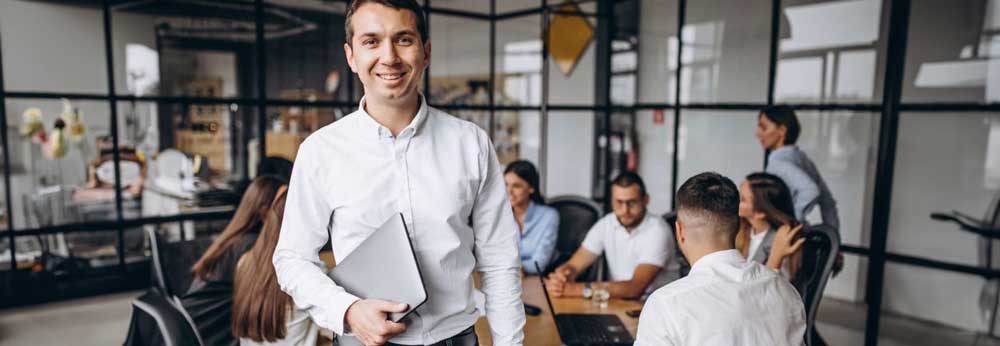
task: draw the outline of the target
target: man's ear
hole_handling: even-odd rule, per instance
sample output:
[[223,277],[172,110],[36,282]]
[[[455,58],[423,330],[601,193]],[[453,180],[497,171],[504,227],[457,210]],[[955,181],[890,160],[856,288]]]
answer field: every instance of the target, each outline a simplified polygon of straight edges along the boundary
[[350,67],[352,72],[357,73],[357,71],[354,64],[353,57],[353,50],[350,44],[346,43],[344,45],[345,58]]
[[682,243],[686,242],[686,238],[682,224],[678,219],[676,222],[675,220],[675,236],[678,243],[678,245]]
[[430,65],[431,49],[431,44],[430,40],[427,40],[424,44],[423,48],[425,56],[424,57],[424,63],[425,67]]

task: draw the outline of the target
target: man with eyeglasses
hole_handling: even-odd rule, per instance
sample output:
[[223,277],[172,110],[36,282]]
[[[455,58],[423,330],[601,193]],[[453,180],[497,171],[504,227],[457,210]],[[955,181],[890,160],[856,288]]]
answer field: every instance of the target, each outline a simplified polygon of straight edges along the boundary
[[[596,286],[606,287],[611,298],[633,299],[642,297],[668,282],[670,277],[667,265],[674,262],[674,241],[670,234],[670,230],[663,219],[647,212],[649,197],[641,177],[634,172],[624,172],[612,180],[611,197],[613,212],[599,220],[588,232],[581,246],[568,261],[555,269],[546,279],[546,286],[553,297],[579,297],[590,298]],[[602,253],[606,255],[611,282],[589,283],[576,282],[576,277],[595,262]]]

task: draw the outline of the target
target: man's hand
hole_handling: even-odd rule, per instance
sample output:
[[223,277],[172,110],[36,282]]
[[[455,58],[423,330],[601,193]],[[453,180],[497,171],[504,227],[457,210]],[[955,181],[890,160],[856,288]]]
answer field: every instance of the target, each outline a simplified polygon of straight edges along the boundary
[[565,265],[562,265],[549,274],[548,277],[551,280],[557,281],[563,283],[570,282],[576,280],[571,280],[573,272],[572,268]]
[[793,228],[787,225],[782,225],[777,231],[773,240],[772,248],[767,261],[767,267],[778,270],[781,266],[784,259],[789,257],[801,249],[805,241],[805,238],[794,239],[803,226],[801,224]]
[[376,346],[385,344],[388,340],[406,330],[406,325],[402,323],[397,323],[387,319],[387,313],[405,312],[408,308],[407,304],[374,299],[365,299],[354,302],[348,309],[345,318],[347,325],[357,339],[366,345],[372,345]]
[[561,281],[557,279],[552,278],[552,274],[550,274],[550,278],[546,279],[545,286],[551,296],[557,298],[562,297],[564,293],[564,289],[567,284],[565,281]]

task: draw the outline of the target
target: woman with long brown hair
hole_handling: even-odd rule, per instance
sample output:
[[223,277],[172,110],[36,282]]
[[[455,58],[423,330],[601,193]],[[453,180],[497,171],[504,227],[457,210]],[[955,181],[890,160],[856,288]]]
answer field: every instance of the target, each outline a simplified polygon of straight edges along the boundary
[[232,311],[232,331],[234,336],[240,339],[240,345],[316,345],[319,330],[306,311],[296,309],[290,296],[283,292],[277,282],[276,274],[272,264],[272,257],[279,238],[284,210],[287,186],[283,186],[279,191],[271,207],[257,242],[238,262],[235,278]]
[[229,223],[201,257],[192,267],[191,271],[194,276],[194,280],[188,292],[193,292],[204,286],[205,282],[213,281],[232,282],[237,261],[255,242],[266,217],[268,209],[278,190],[285,183],[278,178],[267,176],[260,176],[253,180],[245,192],[235,213]]
[[741,225],[736,241],[736,246],[747,259],[756,261],[781,272],[787,278],[792,279],[797,272],[801,261],[801,249],[804,239],[796,239],[795,237],[802,226],[794,217],[794,207],[789,189],[779,177],[767,173],[751,173],[739,188],[740,199],[739,212]]

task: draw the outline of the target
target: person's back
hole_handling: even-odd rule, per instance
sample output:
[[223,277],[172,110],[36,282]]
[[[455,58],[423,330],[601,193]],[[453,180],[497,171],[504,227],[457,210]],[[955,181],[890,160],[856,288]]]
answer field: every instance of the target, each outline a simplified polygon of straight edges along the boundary
[[[639,326],[640,336],[636,345],[801,345],[805,329],[804,307],[794,288],[776,272],[758,263],[745,260],[737,250],[723,250],[702,257],[691,269],[689,275],[657,290],[649,298],[644,306]],[[655,331],[668,331],[661,334]]]
[[646,301],[639,321],[636,345],[644,346],[689,345],[740,345],[783,346],[802,345],[806,328],[804,307],[801,299],[789,282],[780,276],[778,272],[752,261],[747,262],[739,250],[735,249],[735,240],[739,227],[739,193],[731,180],[716,173],[702,173],[687,180],[678,190],[675,200],[677,204],[676,239],[681,250],[692,265],[689,275],[657,290]]

